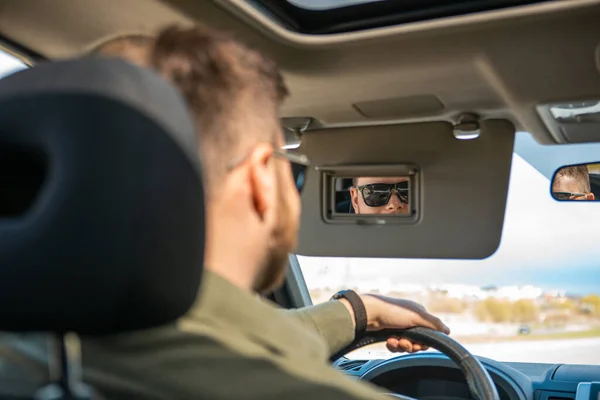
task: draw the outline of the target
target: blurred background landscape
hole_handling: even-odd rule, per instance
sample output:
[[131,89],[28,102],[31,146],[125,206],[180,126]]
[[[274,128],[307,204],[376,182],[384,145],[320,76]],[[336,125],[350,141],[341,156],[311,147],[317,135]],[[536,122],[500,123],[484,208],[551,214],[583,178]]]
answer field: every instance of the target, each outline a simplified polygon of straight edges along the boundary
[[[519,286],[481,286],[458,284],[428,286],[414,284],[383,291],[374,289],[367,292],[413,300],[424,305],[432,313],[440,317],[452,330],[451,336],[457,340],[474,353],[504,361],[570,362],[581,363],[596,363],[600,361],[600,351],[588,352],[590,343],[600,350],[600,294],[570,294],[565,291],[548,291],[531,285]],[[350,358],[387,358],[395,356],[386,350],[383,343],[357,350]],[[326,301],[341,288],[324,287],[310,290],[314,304]],[[530,360],[532,352],[541,354]],[[360,287],[353,287],[357,292],[364,292]],[[587,345],[587,354],[580,354],[584,350]],[[578,344],[583,348],[578,351]]]
[[[532,286],[506,286],[502,287],[490,286],[479,287],[467,285],[447,285],[428,287],[414,286],[408,290],[387,291],[382,293],[376,289],[369,292],[399,298],[410,299],[422,304],[432,313],[439,316],[451,326],[453,336],[465,343],[469,343],[494,340],[498,341],[514,339],[535,338],[583,337],[600,336],[600,295],[592,294],[581,296],[558,291],[548,292]],[[326,301],[340,288],[312,289],[311,294],[314,303]]]
[[[451,336],[475,354],[503,361],[556,362],[569,362],[583,364],[596,364],[600,362],[600,294],[575,295],[562,291],[548,291],[532,286],[511,286],[437,285],[433,286],[407,285],[392,291],[369,290],[369,292],[399,298],[410,299],[425,305],[428,310],[441,318],[452,330]],[[353,359],[389,358],[398,355],[390,353],[382,343],[361,348],[348,356]],[[310,290],[314,304],[326,301],[341,288],[325,288]],[[352,289],[365,293],[358,286]]]

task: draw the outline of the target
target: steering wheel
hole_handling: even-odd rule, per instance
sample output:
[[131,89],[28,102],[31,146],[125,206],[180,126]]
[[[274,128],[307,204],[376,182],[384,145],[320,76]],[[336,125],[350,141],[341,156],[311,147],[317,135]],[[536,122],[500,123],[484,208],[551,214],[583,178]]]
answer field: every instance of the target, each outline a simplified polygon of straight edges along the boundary
[[[379,331],[367,332],[367,335],[354,342],[331,357],[332,361],[336,360],[342,356],[361,347],[375,343],[385,341],[391,337],[405,338],[417,343],[434,348],[446,355],[458,365],[462,371],[466,379],[471,394],[478,400],[500,400],[499,394],[493,381],[487,371],[479,361],[460,344],[448,336],[438,331],[421,327],[416,327],[404,330],[398,330],[388,329]],[[416,400],[412,397],[396,394],[387,394],[390,396],[407,400]]]

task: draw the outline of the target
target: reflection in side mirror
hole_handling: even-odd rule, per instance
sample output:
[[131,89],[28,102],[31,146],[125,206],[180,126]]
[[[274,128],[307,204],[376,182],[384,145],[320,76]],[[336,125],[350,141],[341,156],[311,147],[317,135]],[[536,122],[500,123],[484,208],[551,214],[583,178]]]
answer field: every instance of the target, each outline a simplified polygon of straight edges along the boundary
[[393,177],[388,176],[384,177],[335,178],[335,193],[336,213],[347,214],[376,215],[411,215],[411,185],[409,176],[401,176]]
[[555,173],[552,180],[551,193],[554,199],[561,201],[587,201],[600,200],[600,163],[595,163],[591,164],[586,164],[572,165],[559,168]]

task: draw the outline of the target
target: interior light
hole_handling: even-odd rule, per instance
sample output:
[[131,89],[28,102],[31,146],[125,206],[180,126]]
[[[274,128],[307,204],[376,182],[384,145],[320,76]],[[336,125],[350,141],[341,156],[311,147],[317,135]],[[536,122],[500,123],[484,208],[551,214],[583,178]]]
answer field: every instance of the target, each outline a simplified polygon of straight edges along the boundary
[[563,123],[576,122],[600,122],[600,101],[595,100],[591,101],[581,101],[557,104],[552,104],[549,106],[549,110],[553,118],[557,121]]

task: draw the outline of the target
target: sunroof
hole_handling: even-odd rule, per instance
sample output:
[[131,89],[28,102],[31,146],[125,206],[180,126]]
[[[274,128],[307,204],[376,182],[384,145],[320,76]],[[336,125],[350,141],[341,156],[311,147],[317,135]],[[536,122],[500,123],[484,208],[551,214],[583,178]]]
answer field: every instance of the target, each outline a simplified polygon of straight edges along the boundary
[[301,33],[319,35],[354,31],[462,15],[530,4],[553,1],[553,0],[251,0],[250,0],[261,10],[289,29]]
[[311,10],[326,10],[355,5],[362,4],[371,3],[379,1],[386,1],[384,0],[286,0],[290,3],[298,7]]

